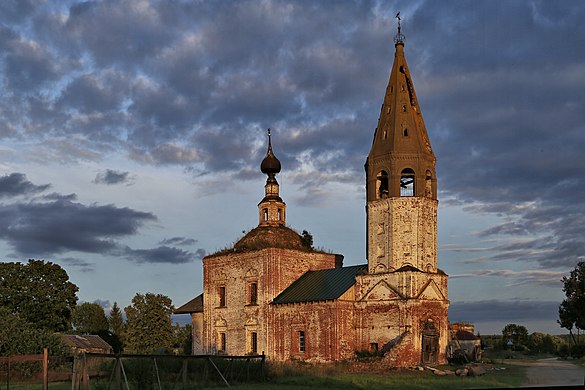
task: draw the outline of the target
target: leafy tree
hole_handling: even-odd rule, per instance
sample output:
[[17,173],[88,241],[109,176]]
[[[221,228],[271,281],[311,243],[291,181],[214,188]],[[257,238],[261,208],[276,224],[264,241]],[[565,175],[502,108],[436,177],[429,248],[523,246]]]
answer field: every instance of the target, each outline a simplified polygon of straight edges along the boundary
[[306,231],[308,230],[303,230],[301,236],[301,241],[303,245],[307,248],[312,249],[313,247],[313,237],[310,232]]
[[7,308],[9,312],[38,328],[54,331],[65,331],[70,329],[72,311],[76,304],[78,287],[69,281],[69,277],[64,269],[54,263],[30,259],[26,265],[18,262],[0,263],[0,306]]
[[502,342],[505,348],[509,339],[513,342],[512,348],[515,350],[521,350],[525,348],[528,340],[528,333],[527,328],[521,325],[513,324],[507,324],[502,331]]
[[573,327],[579,330],[585,330],[585,262],[579,262],[576,266],[570,273],[569,277],[562,277],[563,286],[563,290],[566,296],[560,305],[559,310],[559,318],[558,322],[562,328],[568,329],[574,341],[575,341],[572,331]]
[[177,322],[174,327],[174,331],[172,345],[173,350],[177,353],[186,355],[190,355],[192,351],[192,324],[187,324],[184,326],[180,326]]
[[108,320],[103,309],[99,304],[95,303],[84,302],[73,309],[72,318],[72,324],[74,328],[78,333],[87,334],[97,334],[102,331],[108,331],[109,327]]
[[171,318],[173,308],[171,299],[165,295],[149,293],[143,294],[137,293],[132,300],[132,304],[124,309],[127,317],[127,323],[125,335],[125,351],[132,353],[151,353],[168,351],[171,346],[173,339],[173,329]]
[[40,329],[20,318],[9,309],[5,307],[0,307],[0,356],[23,354],[35,354],[42,353],[43,348],[48,348],[51,355],[64,355],[70,352],[68,347],[59,336],[55,335],[52,331],[44,329]]

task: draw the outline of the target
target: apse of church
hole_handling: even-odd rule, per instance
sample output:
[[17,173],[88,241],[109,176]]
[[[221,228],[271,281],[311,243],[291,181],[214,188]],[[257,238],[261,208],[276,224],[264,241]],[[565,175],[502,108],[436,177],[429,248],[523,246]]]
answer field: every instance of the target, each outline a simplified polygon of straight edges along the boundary
[[281,361],[293,359],[319,362],[350,359],[360,350],[378,351],[389,366],[408,366],[445,362],[449,337],[447,275],[437,267],[437,183],[435,167],[436,159],[429,140],[404,51],[404,39],[399,26],[395,42],[395,56],[372,145],[365,164],[366,178],[367,264],[343,267],[343,256],[314,250],[298,233],[286,225],[286,205],[281,197],[277,176],[282,167],[273,150],[272,139],[269,129],[267,152],[259,168],[267,176],[263,197],[258,206],[259,224],[231,247],[203,258],[204,292],[198,299],[197,313],[193,311],[195,352],[236,355],[265,353],[270,360]]

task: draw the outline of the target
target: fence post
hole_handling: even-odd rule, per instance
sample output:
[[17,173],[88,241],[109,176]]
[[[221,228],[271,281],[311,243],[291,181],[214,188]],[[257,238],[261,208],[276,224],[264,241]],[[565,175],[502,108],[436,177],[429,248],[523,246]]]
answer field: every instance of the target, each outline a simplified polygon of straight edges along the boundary
[[74,357],[72,368],[71,388],[71,390],[77,390],[80,388],[77,384],[78,379],[78,375],[77,371],[79,363],[78,362],[78,357],[77,353]]
[[188,365],[188,361],[187,359],[183,359],[182,381],[183,385],[183,389],[186,390],[187,388],[187,375]]
[[11,389],[10,388],[10,383],[11,371],[11,367],[10,356],[8,356],[7,361],[7,365],[8,365],[7,369],[8,373],[7,378],[7,390]]
[[83,386],[83,390],[89,390],[89,373],[86,354],[84,352],[83,357],[83,363],[82,376]]
[[122,390],[121,381],[121,361],[119,355],[116,359],[115,368],[115,374],[116,386],[116,390]]
[[48,390],[48,348],[44,348],[43,351],[43,390]]

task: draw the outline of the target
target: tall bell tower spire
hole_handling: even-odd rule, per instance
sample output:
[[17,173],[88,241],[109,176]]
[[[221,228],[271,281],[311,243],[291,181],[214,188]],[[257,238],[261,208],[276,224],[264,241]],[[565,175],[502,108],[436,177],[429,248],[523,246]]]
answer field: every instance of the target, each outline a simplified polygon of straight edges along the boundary
[[268,136],[268,147],[266,155],[261,164],[261,171],[268,176],[265,186],[265,196],[258,205],[259,213],[259,226],[280,226],[286,224],[286,205],[279,195],[279,185],[275,177],[281,170],[281,164],[274,154],[272,149],[271,140],[271,131],[269,127],[267,132]]
[[391,272],[405,266],[410,266],[426,272],[437,272],[437,188],[435,168],[435,157],[431,147],[412,80],[404,54],[404,36],[401,31],[400,20],[400,13],[397,13],[398,31],[395,37],[395,56],[371,149],[366,161],[367,256],[370,273]]

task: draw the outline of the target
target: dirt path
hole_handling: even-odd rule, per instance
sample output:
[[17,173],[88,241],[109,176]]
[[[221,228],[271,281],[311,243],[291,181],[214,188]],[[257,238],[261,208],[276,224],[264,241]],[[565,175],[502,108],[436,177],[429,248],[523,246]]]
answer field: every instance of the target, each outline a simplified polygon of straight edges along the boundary
[[558,360],[554,358],[539,360],[535,362],[524,362],[516,364],[527,367],[527,381],[522,385],[527,386],[549,386],[572,385],[583,385],[585,380],[585,368],[573,364],[569,362]]

